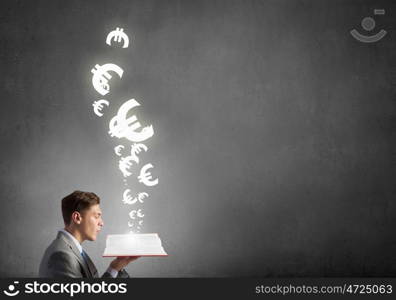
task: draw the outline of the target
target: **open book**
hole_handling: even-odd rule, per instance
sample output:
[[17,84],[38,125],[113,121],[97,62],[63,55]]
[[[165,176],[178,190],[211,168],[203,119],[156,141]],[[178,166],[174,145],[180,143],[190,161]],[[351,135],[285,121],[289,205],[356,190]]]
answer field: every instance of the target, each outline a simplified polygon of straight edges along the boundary
[[161,241],[157,233],[151,233],[147,234],[124,234],[108,235],[106,241],[106,247],[104,251],[103,257],[130,256],[166,256],[168,255],[164,250],[162,246]]

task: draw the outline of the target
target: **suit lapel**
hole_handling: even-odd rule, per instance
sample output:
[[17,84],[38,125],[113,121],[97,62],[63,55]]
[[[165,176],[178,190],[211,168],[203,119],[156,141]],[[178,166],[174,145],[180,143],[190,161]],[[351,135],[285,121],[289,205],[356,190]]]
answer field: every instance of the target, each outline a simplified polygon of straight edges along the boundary
[[85,253],[87,264],[93,278],[98,278],[98,272],[94,264],[86,252]]
[[67,235],[60,231],[58,234],[57,238],[63,239],[72,251],[76,257],[78,261],[79,262],[88,278],[93,278],[93,272],[92,274],[87,264],[82,257],[80,252],[75,244]]

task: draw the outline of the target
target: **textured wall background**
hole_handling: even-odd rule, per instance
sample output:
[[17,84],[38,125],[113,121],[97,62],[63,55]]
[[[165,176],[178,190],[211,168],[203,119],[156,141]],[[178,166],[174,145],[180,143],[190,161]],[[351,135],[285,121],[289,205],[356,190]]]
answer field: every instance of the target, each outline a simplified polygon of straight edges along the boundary
[[[113,150],[116,142],[108,136],[108,122],[123,101],[135,97],[142,105],[139,112],[140,119],[153,124],[156,133],[149,143],[148,157],[155,165],[160,182],[145,203],[145,232],[159,232],[169,258],[143,258],[127,267],[134,277],[252,276],[396,276],[396,271],[395,136],[396,120],[396,15],[396,3],[392,1],[71,1],[27,1],[1,1],[0,53],[1,87],[0,133],[1,139],[0,188],[1,210],[0,276],[36,276],[43,251],[62,226],[60,199],[77,188],[101,195],[105,226],[97,241],[82,244],[103,273],[110,260],[102,258],[106,234],[127,232],[128,209],[121,201],[124,187]],[[102,119],[94,115],[91,102],[100,98],[91,85],[91,67],[106,62],[116,63],[124,68],[124,77],[112,85],[111,105]],[[377,26],[373,32],[383,28],[389,33],[376,44],[359,43],[348,33],[353,27],[361,31],[360,21],[367,16],[372,16],[375,8],[386,8],[386,16],[376,16]],[[107,47],[105,37],[117,26],[123,27],[132,40],[128,50]]]

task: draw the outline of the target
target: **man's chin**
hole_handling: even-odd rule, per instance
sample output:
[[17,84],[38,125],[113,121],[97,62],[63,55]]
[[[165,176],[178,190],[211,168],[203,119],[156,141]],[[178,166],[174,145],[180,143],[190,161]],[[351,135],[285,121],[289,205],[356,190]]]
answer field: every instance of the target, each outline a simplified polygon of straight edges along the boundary
[[95,241],[97,237],[97,235],[93,236],[92,236],[87,239],[90,241]]

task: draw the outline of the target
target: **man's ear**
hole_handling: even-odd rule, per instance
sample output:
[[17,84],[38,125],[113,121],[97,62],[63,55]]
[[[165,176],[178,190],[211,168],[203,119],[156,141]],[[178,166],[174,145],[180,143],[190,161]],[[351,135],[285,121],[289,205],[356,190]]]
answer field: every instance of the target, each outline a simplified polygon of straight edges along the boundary
[[82,220],[82,217],[80,213],[76,211],[72,213],[71,218],[72,222],[77,223],[75,224],[80,224]]

